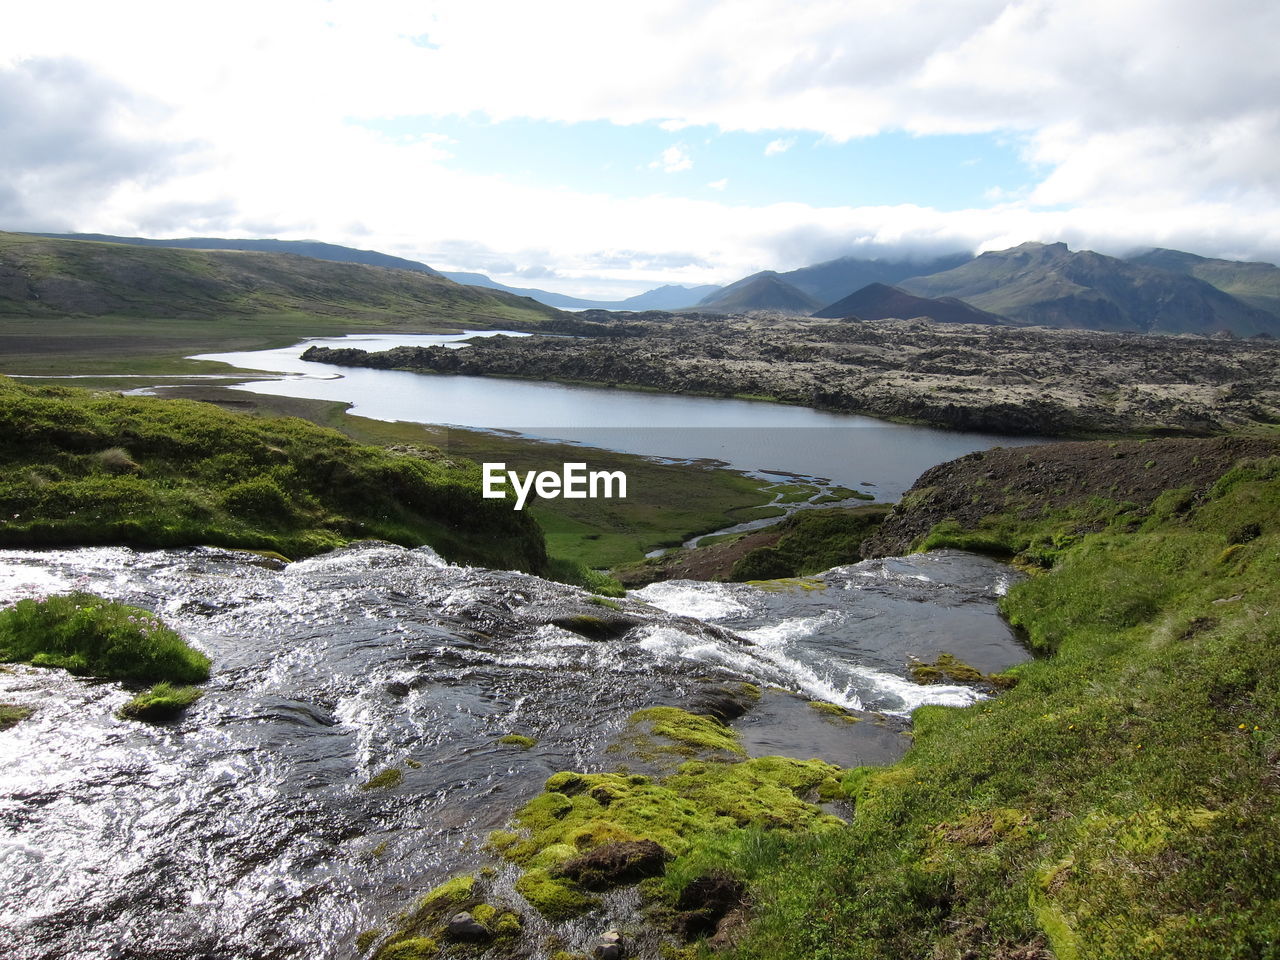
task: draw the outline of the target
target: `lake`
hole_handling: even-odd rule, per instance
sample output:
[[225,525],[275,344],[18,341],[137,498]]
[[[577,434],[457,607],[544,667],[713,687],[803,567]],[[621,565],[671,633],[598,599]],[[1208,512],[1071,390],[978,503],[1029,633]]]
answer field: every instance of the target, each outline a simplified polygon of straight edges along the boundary
[[205,354],[194,357],[276,375],[231,388],[261,394],[351,403],[351,414],[373,419],[438,424],[469,429],[509,431],[534,438],[565,441],[635,454],[679,460],[711,460],[754,474],[777,472],[817,478],[852,487],[863,486],[882,500],[897,500],[926,468],[975,450],[1042,442],[1046,439],[944,430],[767,402],[687,396],[510,379],[363,369],[303,361],[299,356],[310,346],[340,346],[376,351],[394,347],[439,345],[465,349],[465,340],[475,336],[526,335],[507,331],[466,332],[453,335],[359,335],[315,339],[273,350]]

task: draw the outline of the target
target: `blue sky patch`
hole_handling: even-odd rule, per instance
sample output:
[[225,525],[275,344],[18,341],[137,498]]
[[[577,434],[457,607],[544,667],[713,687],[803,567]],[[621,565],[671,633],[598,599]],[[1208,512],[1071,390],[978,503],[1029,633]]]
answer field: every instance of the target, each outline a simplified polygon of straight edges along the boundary
[[794,201],[817,206],[873,206],[911,203],[944,211],[982,207],[1027,190],[1035,180],[1032,169],[1020,159],[1020,145],[1013,137],[984,134],[914,136],[900,131],[840,143],[813,133],[791,131],[729,132],[703,126],[670,131],[655,123],[621,125],[600,121],[569,124],[526,119],[493,122],[483,116],[416,116],[350,121],[397,141],[433,135],[447,137],[448,165],[473,173],[502,176],[512,182],[540,188],[566,187],[578,191],[620,197],[642,197],[657,194],[752,205]]

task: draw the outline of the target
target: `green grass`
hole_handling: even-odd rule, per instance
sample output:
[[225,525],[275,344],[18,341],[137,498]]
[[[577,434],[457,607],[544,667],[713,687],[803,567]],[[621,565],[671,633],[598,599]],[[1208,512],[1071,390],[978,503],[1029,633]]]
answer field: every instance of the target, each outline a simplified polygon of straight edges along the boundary
[[148,691],[138,694],[120,708],[118,715],[123,719],[150,721],[172,719],[196,702],[203,695],[201,690],[192,686],[176,687],[167,682],[161,682],[151,687]]
[[1052,569],[1013,588],[1001,606],[1045,657],[1015,669],[1018,686],[995,700],[962,709],[934,707],[917,710],[912,751],[897,766],[853,770],[843,781],[858,810],[850,829],[788,842],[751,873],[758,920],[735,956],[847,958],[996,956],[1041,943],[1060,958],[1272,958],[1280,952],[1280,621],[1280,463],[1274,459],[1234,469],[1201,501],[1175,492],[1145,515],[1114,509],[1103,529],[1073,532],[1056,547],[1045,536],[1064,521],[993,516],[976,531],[950,530],[946,538],[974,534],[1012,554],[1039,542]]
[[208,679],[210,660],[192,647],[151,612],[84,593],[74,593],[41,599],[23,599],[0,612],[0,660],[66,669],[73,674],[147,684],[160,681],[197,682]]
[[274,551],[292,558],[317,554],[356,539],[376,538],[411,546],[429,544],[451,560],[538,571],[546,565],[542,535],[531,519],[498,501],[481,499],[478,466],[428,451],[417,457],[359,444],[302,420],[250,418],[197,402],[102,394],[57,387],[28,387],[0,377],[0,546],[123,544],[136,547],[171,547],[203,544]]

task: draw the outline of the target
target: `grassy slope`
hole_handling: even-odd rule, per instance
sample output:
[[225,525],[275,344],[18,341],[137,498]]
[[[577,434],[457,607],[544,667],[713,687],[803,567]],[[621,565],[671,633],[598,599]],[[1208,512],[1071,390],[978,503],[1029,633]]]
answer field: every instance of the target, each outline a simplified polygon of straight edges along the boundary
[[[847,831],[793,841],[777,859],[751,866],[759,920],[738,957],[982,957],[1133,958],[1280,957],[1280,676],[1276,668],[1280,621],[1280,458],[1235,468],[1208,491],[1172,491],[1145,511],[1107,504],[1030,519],[996,515],[978,524],[977,537],[988,546],[1000,539],[1012,553],[1035,541],[1034,561],[1053,569],[1011,590],[1002,608],[1045,657],[1016,669],[1021,684],[997,700],[964,709],[927,708],[916,712],[915,747],[897,766],[855,770],[844,782],[856,801],[856,819]],[[966,545],[975,534],[950,527],[926,540],[927,546]]]
[[729,470],[660,463],[641,457],[565,444],[545,443],[506,435],[403,422],[380,421],[346,414],[346,404],[233,392],[214,387],[184,388],[183,394],[266,414],[299,416],[340,431],[361,443],[408,447],[433,446],[477,462],[506,462],[509,470],[556,469],[564,462],[585,461],[594,469],[623,470],[628,476],[627,500],[544,500],[526,509],[544,529],[550,555],[599,569],[638,559],[654,547],[675,545],[693,536],[755,517],[761,504],[769,503],[768,484]]
[[325,261],[280,254],[164,249],[82,241],[52,240],[0,232],[0,347],[4,347],[5,373],[182,372],[201,368],[182,357],[199,351],[259,348],[296,341],[300,337],[351,332],[430,331],[461,328],[534,327],[560,313],[526,298],[466,286],[418,272]]
[[351,540],[372,537],[408,545],[429,544],[448,558],[494,566],[540,570],[546,562],[542,534],[529,518],[479,494],[479,472],[475,464],[403,455],[360,445],[339,434],[296,419],[254,419],[196,402],[95,394],[71,389],[26,387],[0,377],[0,544],[7,546],[79,545],[117,543],[146,547],[203,544],[275,550],[291,557],[315,554]]

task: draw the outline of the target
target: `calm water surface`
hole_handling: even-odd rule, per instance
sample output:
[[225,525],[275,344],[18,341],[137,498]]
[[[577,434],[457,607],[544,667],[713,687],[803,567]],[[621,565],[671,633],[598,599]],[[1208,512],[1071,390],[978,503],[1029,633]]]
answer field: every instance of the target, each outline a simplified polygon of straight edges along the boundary
[[497,334],[469,332],[456,335],[364,335],[316,339],[274,350],[200,355],[197,359],[221,361],[243,369],[268,371],[279,376],[238,385],[235,389],[270,395],[339,401],[354,404],[351,413],[372,419],[440,424],[475,429],[511,431],[538,438],[568,441],[635,454],[685,460],[716,460],[734,468],[751,472],[772,471],[821,478],[849,486],[864,484],[881,499],[897,500],[928,467],[975,450],[1040,442],[1038,438],[1015,438],[889,423],[872,418],[764,402],[684,396],[507,379],[364,369],[301,361],[300,354],[311,345],[353,347],[373,351],[394,347],[437,345],[464,348],[466,338]]

